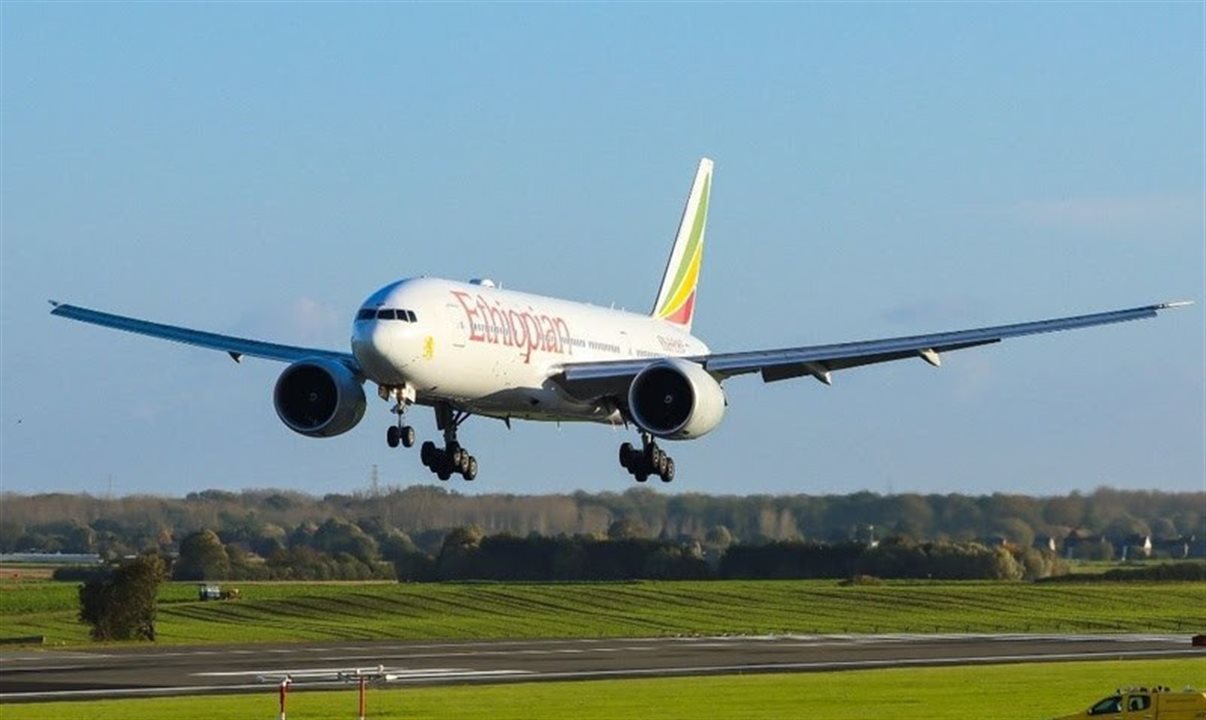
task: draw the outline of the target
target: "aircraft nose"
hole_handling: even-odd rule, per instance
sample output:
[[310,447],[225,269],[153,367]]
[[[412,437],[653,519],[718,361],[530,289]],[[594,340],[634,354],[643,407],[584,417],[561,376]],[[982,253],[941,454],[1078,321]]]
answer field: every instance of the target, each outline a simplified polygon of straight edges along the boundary
[[399,382],[400,372],[405,364],[397,351],[397,334],[394,329],[379,321],[372,320],[357,323],[353,333],[352,343],[353,353],[365,374],[370,378],[378,382],[391,383]]

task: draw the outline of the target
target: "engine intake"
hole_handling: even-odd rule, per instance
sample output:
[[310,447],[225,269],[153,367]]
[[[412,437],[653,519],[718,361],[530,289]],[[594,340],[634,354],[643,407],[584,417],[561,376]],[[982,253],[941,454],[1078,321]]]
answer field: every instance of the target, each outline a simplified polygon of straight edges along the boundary
[[274,406],[280,420],[293,431],[311,437],[330,437],[344,433],[353,428],[363,417],[366,407],[366,399],[361,383],[353,372],[340,362],[321,358],[298,361],[286,368],[277,381],[274,391]]
[[697,363],[678,358],[668,358],[651,364],[636,375],[629,388],[628,405],[633,421],[643,430],[657,437],[669,439],[689,439],[702,436],[716,427],[723,417],[727,402],[720,384]]

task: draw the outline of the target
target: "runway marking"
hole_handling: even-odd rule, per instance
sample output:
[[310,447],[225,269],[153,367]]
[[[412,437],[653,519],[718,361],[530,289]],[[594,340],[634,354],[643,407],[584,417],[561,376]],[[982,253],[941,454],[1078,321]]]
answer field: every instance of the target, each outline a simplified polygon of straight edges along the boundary
[[[443,681],[468,682],[478,681],[513,682],[540,680],[667,676],[684,676],[752,672],[850,670],[901,667],[917,667],[962,664],[999,664],[1030,661],[1098,660],[1148,657],[1201,656],[1201,650],[1185,647],[1179,649],[1078,652],[1073,653],[955,656],[940,658],[891,659],[851,661],[829,661],[696,666],[676,666],[655,668],[545,672],[470,670],[457,668],[400,670],[396,684],[430,683]],[[0,693],[0,701],[25,699],[178,694],[200,694],[237,691],[262,691],[269,686],[263,683],[247,684],[232,684],[214,685],[186,685],[167,687],[117,688],[9,693]],[[306,684],[311,687],[339,687],[342,683],[326,681],[314,681]],[[275,670],[255,674],[277,674],[288,671]],[[299,672],[317,672],[311,669]]]
[[540,679],[559,679],[614,676],[719,674],[759,671],[786,670],[832,670],[836,671],[906,666],[939,666],[961,664],[1005,664],[1029,661],[1085,660],[1163,656],[1198,656],[1202,654],[1190,649],[1137,651],[1015,655],[841,661],[827,661],[780,663],[758,663],[735,665],[695,666],[675,668],[658,668],[576,671],[561,671],[538,673]]
[[[1101,634],[1087,635],[1065,634],[992,634],[958,633],[930,634],[908,633],[862,635],[858,634],[789,634],[778,635],[735,636],[693,636],[673,637],[490,641],[487,646],[498,648],[528,646],[511,652],[528,654],[553,653],[638,651],[677,645],[692,647],[732,647],[764,644],[782,647],[800,643],[825,644],[924,643],[986,641],[1003,643],[1044,641],[1086,643],[1093,642],[1189,644],[1190,636],[1186,634]],[[379,655],[383,652],[412,653],[416,650],[448,649],[455,652],[427,655],[453,657],[477,653],[473,650],[483,645],[469,642],[398,643],[385,642],[380,644],[362,645],[309,646],[252,648],[246,646],[227,649],[197,648],[143,654],[148,658],[181,658],[230,654],[240,655],[351,652],[369,652]],[[17,655],[0,655],[0,665],[26,662],[71,660],[78,662],[101,661],[125,657],[125,653],[110,653],[48,650]],[[586,646],[580,650],[571,646]]]
[[[420,668],[414,669],[385,667],[382,672],[391,676],[387,682],[395,682],[411,680],[460,680],[480,678],[491,678],[532,674],[528,671],[506,669],[488,670],[477,670],[470,668]],[[279,678],[287,674],[296,682],[304,682],[308,685],[325,682],[338,682],[342,680],[333,676],[342,675],[353,675],[358,671],[353,668],[341,667],[337,668],[310,668],[298,670],[281,669],[250,671],[234,671],[191,673],[195,677],[236,677]],[[378,667],[368,669],[372,672],[378,672]]]
[[428,653],[416,653],[410,652],[388,653],[376,652],[370,655],[326,656],[320,659],[330,662],[368,662],[386,660],[428,659],[474,657],[552,656],[561,655],[576,655],[593,653],[642,652],[653,652],[657,648],[645,646],[646,647],[613,647],[578,649],[552,649],[542,650],[538,649],[520,650],[468,650],[460,652]]
[[[190,676],[205,677],[235,677],[246,676],[255,677],[273,675],[289,675],[297,677],[320,674],[332,675],[338,673],[355,673],[358,669],[345,666],[326,668],[308,668],[296,669],[280,668],[238,671],[215,671],[191,673]],[[392,673],[420,672],[429,674],[454,673],[472,671],[468,668],[435,668],[413,669],[390,667],[386,666],[383,672]],[[374,667],[368,669],[375,672],[378,668]]]

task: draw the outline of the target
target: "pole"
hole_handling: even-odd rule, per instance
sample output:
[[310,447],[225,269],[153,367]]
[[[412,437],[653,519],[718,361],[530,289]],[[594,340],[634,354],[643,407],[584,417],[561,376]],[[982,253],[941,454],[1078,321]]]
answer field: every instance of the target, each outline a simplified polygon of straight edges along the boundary
[[365,720],[366,714],[365,705],[366,707],[366,699],[365,697],[367,677],[361,676],[359,679],[359,720]]
[[287,677],[279,684],[279,701],[280,707],[279,720],[286,720],[286,703],[289,686],[291,682],[291,678]]

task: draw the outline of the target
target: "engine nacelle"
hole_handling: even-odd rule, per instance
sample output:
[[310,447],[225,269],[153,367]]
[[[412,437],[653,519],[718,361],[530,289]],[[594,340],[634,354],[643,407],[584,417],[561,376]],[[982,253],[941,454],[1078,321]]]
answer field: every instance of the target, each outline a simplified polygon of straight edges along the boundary
[[366,400],[362,385],[353,372],[340,362],[323,358],[300,360],[286,368],[276,383],[273,397],[275,410],[284,424],[297,433],[312,437],[329,437],[341,434],[353,428],[363,417],[366,407]]
[[697,363],[678,358],[667,358],[651,364],[635,376],[629,388],[628,405],[633,421],[642,429],[661,439],[690,439],[702,436],[716,427],[723,418],[727,402],[720,384]]

